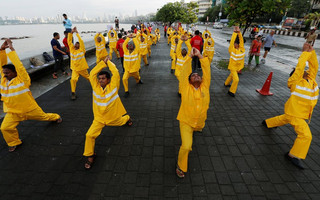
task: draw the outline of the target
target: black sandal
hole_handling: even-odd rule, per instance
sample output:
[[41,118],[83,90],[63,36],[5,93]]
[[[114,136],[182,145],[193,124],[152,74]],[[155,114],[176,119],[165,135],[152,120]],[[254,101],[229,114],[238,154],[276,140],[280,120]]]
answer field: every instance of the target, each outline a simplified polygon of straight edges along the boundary
[[126,125],[131,126],[133,125],[133,120],[132,122],[131,117],[126,123]]
[[[91,169],[94,163],[96,155],[95,154],[91,156],[89,156],[87,157],[84,168],[87,170]],[[89,161],[89,158],[93,158],[92,161]]]

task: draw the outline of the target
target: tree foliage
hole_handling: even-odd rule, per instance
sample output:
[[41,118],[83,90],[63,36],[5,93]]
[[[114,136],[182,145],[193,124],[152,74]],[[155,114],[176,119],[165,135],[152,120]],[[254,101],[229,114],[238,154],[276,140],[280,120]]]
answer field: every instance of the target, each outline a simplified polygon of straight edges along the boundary
[[314,26],[319,27],[320,19],[320,13],[316,12],[314,13],[310,13],[304,17],[306,18],[304,19],[312,20],[311,22],[311,26]]
[[198,20],[197,15],[194,13],[197,12],[198,4],[194,2],[191,2],[186,4],[182,1],[180,2],[169,3],[165,4],[162,8],[160,8],[156,14],[156,19],[157,21],[168,22],[171,24],[176,21],[180,21],[183,23],[189,24],[194,23]]
[[198,21],[205,22],[207,21],[207,17],[209,17],[209,21],[212,22],[217,21],[215,20],[219,18],[219,14],[220,10],[221,9],[222,13],[221,19],[225,19],[227,16],[227,14],[225,10],[226,8],[226,4],[223,4],[222,9],[221,8],[220,6],[220,5],[209,8],[205,13],[204,16],[199,19],[200,20]]
[[244,34],[246,30],[256,18],[261,17],[269,13],[273,13],[275,12],[277,13],[284,14],[285,10],[290,7],[291,0],[227,0],[227,5],[226,10],[229,15],[228,17],[229,19],[229,24],[232,25],[238,25],[243,26],[245,27],[243,32]]
[[288,12],[287,16],[299,18],[304,17],[308,12],[311,6],[310,0],[292,0],[291,5],[291,7]]

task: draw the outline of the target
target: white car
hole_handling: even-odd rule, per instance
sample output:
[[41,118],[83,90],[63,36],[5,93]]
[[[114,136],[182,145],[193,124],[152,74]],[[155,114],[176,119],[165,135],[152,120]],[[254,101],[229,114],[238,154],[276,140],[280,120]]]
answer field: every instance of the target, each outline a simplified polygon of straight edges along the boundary
[[214,29],[222,29],[223,28],[223,24],[219,22],[215,22],[213,26]]

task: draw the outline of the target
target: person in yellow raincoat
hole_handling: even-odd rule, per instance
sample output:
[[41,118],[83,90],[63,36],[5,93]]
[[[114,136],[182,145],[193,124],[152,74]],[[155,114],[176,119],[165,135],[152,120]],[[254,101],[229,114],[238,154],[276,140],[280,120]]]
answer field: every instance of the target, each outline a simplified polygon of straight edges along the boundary
[[172,35],[173,30],[171,26],[167,29],[167,34],[168,38],[167,36],[168,47],[171,41]]
[[147,44],[148,56],[150,59],[151,57],[151,47],[153,43],[153,34],[151,34],[148,32]]
[[123,44],[124,58],[124,66],[125,72],[123,76],[123,82],[125,93],[125,98],[129,97],[129,93],[128,82],[129,77],[134,77],[137,83],[139,84],[143,84],[139,73],[141,60],[140,59],[140,50],[139,41],[135,38],[134,38],[133,34],[129,34],[127,38]]
[[[96,67],[94,67],[90,73],[90,81],[93,91],[93,107],[94,119],[92,124],[86,134],[85,146],[83,155],[86,157],[85,168],[89,170],[92,166],[95,158],[94,148],[96,138],[100,135],[102,130],[104,126],[121,126],[126,124],[130,126],[132,125],[132,122],[124,107],[118,94],[120,86],[120,76],[118,70],[114,64],[107,58],[103,61],[99,62]],[[107,67],[108,67],[112,74],[112,79],[108,71],[101,71]]]
[[176,48],[179,41],[180,37],[176,31],[171,38],[172,41],[171,42],[170,56],[171,58],[171,73],[173,73],[176,68]]
[[[210,65],[208,59],[202,56],[197,48],[193,48],[191,53],[185,62],[181,71],[180,77],[181,93],[181,104],[179,112],[177,118],[179,120],[180,128],[181,139],[182,143],[180,147],[177,166],[176,171],[177,177],[184,178],[186,172],[188,167],[188,157],[189,153],[192,149],[193,137],[193,131],[200,131],[204,128],[207,117],[207,111],[209,107],[210,99],[210,95],[209,90],[211,79]],[[197,73],[192,73],[192,59],[193,55],[199,57],[202,67],[202,71],[203,75],[202,77]]]
[[97,57],[96,63],[98,63],[106,58],[108,55],[106,48],[106,43],[105,38],[101,33],[97,33],[94,38],[96,50],[96,59]]
[[[78,79],[80,75],[89,81],[89,74],[87,69],[89,68],[89,67],[86,60],[85,55],[86,52],[84,43],[78,32],[76,27],[74,27],[71,33],[68,33],[68,43],[70,51],[70,55],[71,61],[70,68],[72,71],[70,83],[71,85],[71,99],[74,100],[77,98],[76,95],[76,86]],[[76,33],[78,40],[74,45],[72,41],[73,39],[73,33]]]
[[[0,91],[1,93],[1,100],[3,103],[3,110],[6,114],[1,125],[1,131],[4,138],[6,142],[9,147],[9,152],[13,152],[22,142],[19,137],[17,127],[21,121],[29,120],[50,121],[55,121],[58,123],[62,123],[62,118],[58,114],[52,113],[45,113],[39,106],[33,97],[30,90],[31,80],[25,68],[19,58],[12,44],[11,40],[7,39],[1,46],[0,53],[1,79]],[[7,64],[7,55],[12,63],[13,64]],[[12,51],[10,53],[6,54],[6,48],[8,48]]]
[[[231,39],[229,48],[230,58],[228,68],[230,72],[230,74],[223,85],[226,87],[230,87],[228,93],[230,96],[235,97],[235,95],[239,81],[238,72],[244,67],[244,63],[245,51],[243,38],[239,27],[234,27],[234,31]],[[230,84],[232,80],[232,83],[231,88],[230,85]]]
[[209,61],[209,63],[211,63],[214,56],[214,51],[215,53],[214,47],[214,43],[215,45],[213,38],[212,38],[209,36],[205,41],[204,39],[203,55],[204,57],[208,57]]
[[157,37],[157,42],[158,40],[159,42],[161,37],[159,28],[158,27],[155,31],[155,33]]
[[[319,91],[318,85],[316,81],[317,71],[318,73],[318,63],[317,56],[311,44],[305,43],[303,47],[303,51],[298,61],[296,68],[292,71],[288,80],[288,87],[291,92],[291,96],[285,104],[284,113],[283,115],[278,116],[264,120],[262,124],[268,128],[272,128],[285,125],[286,124],[291,124],[296,132],[297,137],[290,151],[284,155],[290,162],[302,170],[305,167],[301,164],[300,159],[305,159],[311,143],[312,135],[308,123],[304,120],[309,120],[310,123],[313,110],[318,101]],[[306,61],[309,65],[309,69],[305,71]]]
[[109,54],[110,60],[112,60],[112,56],[113,52],[115,52],[118,59],[120,58],[120,56],[117,50],[116,46],[118,39],[117,33],[112,27],[110,31],[109,29],[108,35],[109,47]]
[[140,60],[142,57],[145,65],[145,66],[149,66],[149,64],[147,58],[148,51],[147,46],[148,46],[147,41],[147,35],[144,34],[144,33],[139,37],[140,39]]
[[[177,78],[179,82],[179,90],[178,95],[181,96],[180,81],[181,68],[182,68],[185,62],[188,57],[188,56],[191,52],[192,46],[191,48],[190,40],[187,35],[182,35],[181,38],[178,43],[176,50],[176,64],[175,75]],[[182,45],[184,42],[187,48],[183,48],[182,50]]]

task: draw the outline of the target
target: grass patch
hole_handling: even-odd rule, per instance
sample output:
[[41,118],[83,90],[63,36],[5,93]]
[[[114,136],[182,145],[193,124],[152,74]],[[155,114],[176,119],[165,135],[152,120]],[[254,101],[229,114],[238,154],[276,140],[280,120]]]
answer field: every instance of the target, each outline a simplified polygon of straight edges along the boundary
[[[219,69],[224,70],[228,70],[229,60],[227,59],[222,59],[218,61],[213,61],[214,66],[215,66]],[[243,69],[241,70],[244,71],[256,71],[256,67],[250,66],[245,64]]]

